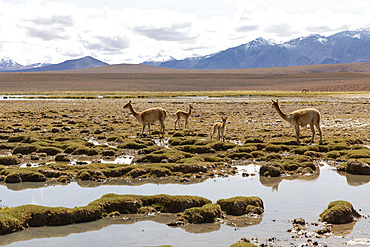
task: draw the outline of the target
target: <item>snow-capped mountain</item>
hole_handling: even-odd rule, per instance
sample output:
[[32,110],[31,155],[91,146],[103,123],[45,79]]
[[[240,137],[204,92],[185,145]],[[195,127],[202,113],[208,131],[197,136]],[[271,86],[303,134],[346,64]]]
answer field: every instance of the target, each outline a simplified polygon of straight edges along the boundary
[[9,58],[5,57],[0,60],[0,71],[15,71],[28,69],[37,68],[50,65],[51,64],[45,63],[38,63],[27,65],[25,66],[20,64]]
[[370,28],[353,31],[344,31],[327,37],[316,34],[298,38],[282,43],[278,43],[261,38],[256,39],[248,43],[222,51],[214,54],[201,57],[178,60],[167,61],[156,65],[162,67],[188,69],[238,69],[255,68],[278,67],[319,64],[351,63],[360,62],[370,62]]
[[0,70],[5,69],[20,69],[24,67],[24,66],[20,64],[9,58],[5,57],[3,57],[0,61]]
[[157,54],[148,60],[142,63],[148,65],[157,66],[162,63],[169,61],[176,60],[171,56],[167,55],[163,53],[157,53]]

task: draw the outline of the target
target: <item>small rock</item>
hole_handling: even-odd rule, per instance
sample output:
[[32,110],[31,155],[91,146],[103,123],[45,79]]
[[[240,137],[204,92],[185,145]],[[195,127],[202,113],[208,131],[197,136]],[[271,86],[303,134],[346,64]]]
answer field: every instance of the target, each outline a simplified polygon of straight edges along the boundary
[[304,219],[302,218],[297,218],[293,220],[293,224],[296,225],[303,225],[303,227],[306,223]]
[[185,222],[181,221],[173,221],[175,222],[170,222],[166,224],[169,226],[178,226],[185,225]]
[[58,133],[61,131],[57,128],[52,128],[51,132],[54,133]]

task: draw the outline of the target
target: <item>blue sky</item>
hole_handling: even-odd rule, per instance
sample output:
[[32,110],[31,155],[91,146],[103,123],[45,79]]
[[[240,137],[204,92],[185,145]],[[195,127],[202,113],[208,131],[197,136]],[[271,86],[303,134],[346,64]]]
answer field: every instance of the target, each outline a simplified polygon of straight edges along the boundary
[[139,63],[149,59],[160,52],[180,59],[185,57],[209,54],[248,42],[256,38],[261,37],[281,42],[294,38],[318,33],[327,36],[340,31],[357,29],[370,27],[370,1],[360,0],[312,0],[308,1],[286,0],[191,0],[184,1],[172,0],[112,0],[108,1],[88,0],[0,0],[0,58],[8,57],[24,65],[36,62],[47,62],[56,63],[85,56],[91,56],[111,64],[124,63]]

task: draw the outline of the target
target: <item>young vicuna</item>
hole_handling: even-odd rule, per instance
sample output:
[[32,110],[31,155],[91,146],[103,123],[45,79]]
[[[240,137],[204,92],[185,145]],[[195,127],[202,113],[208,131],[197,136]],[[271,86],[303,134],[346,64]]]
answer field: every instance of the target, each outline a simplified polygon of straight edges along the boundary
[[131,103],[131,100],[124,105],[124,109],[128,108],[132,114],[138,121],[139,122],[143,124],[142,135],[144,134],[145,126],[148,125],[149,131],[149,137],[150,135],[150,125],[155,122],[158,121],[160,122],[161,128],[160,130],[162,134],[162,138],[164,137],[164,133],[165,129],[164,121],[167,115],[167,111],[164,109],[159,107],[147,109],[139,113],[134,110]]
[[220,140],[220,137],[222,137],[222,141],[226,140],[225,139],[225,127],[227,119],[227,117],[222,117],[222,122],[218,122],[213,125],[213,131],[211,135],[211,140],[213,136],[216,132],[217,130],[217,140]]
[[175,121],[175,130],[176,128],[177,123],[180,130],[181,129],[180,124],[180,119],[183,118],[185,119],[185,130],[187,127],[188,122],[188,118],[189,118],[191,114],[191,109],[192,111],[193,107],[192,105],[189,105],[189,109],[188,112],[183,111],[179,110],[174,114],[177,118]]
[[272,105],[283,119],[291,124],[295,127],[297,141],[297,145],[299,145],[299,127],[301,126],[305,126],[309,124],[312,132],[312,138],[310,144],[314,141],[315,131],[314,126],[318,129],[320,136],[320,144],[322,144],[322,132],[320,126],[320,114],[318,110],[313,108],[310,108],[298,110],[292,112],[288,114],[283,113],[280,108],[277,99],[276,101],[272,100]]

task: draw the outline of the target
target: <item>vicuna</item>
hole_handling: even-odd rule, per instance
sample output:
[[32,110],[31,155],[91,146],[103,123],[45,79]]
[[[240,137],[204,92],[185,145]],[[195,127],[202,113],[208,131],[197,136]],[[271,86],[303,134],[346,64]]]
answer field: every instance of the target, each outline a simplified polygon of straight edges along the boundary
[[220,139],[221,136],[223,142],[225,139],[225,127],[227,119],[227,117],[222,117],[222,122],[218,122],[213,125],[213,131],[211,135],[211,140],[213,136],[217,131],[217,140],[221,140]]
[[138,121],[140,123],[142,123],[143,127],[142,131],[142,135],[144,134],[145,126],[148,125],[149,131],[149,137],[150,135],[150,126],[151,124],[156,122],[158,120],[161,126],[160,132],[162,133],[162,138],[164,137],[164,133],[165,129],[164,121],[167,115],[167,111],[164,109],[159,107],[147,109],[139,113],[134,110],[131,103],[131,100],[128,102],[124,105],[124,109],[128,108],[132,114]]
[[318,129],[320,136],[320,144],[322,144],[322,132],[320,126],[320,114],[318,110],[314,108],[310,108],[298,110],[292,112],[288,114],[286,114],[280,109],[279,105],[278,100],[274,101],[273,99],[272,101],[272,105],[283,119],[291,124],[295,127],[296,136],[297,140],[297,144],[298,146],[300,142],[299,139],[300,132],[299,134],[299,127],[301,126],[305,126],[309,124],[312,132],[312,138],[310,142],[310,144],[314,141],[315,131],[314,126]]
[[180,130],[181,127],[180,126],[180,119],[183,118],[185,119],[185,129],[187,128],[188,122],[188,118],[189,118],[191,114],[191,109],[192,111],[193,107],[192,105],[189,105],[189,108],[188,112],[183,111],[179,110],[173,115],[175,115],[177,119],[175,121],[175,130],[176,128],[177,123]]

